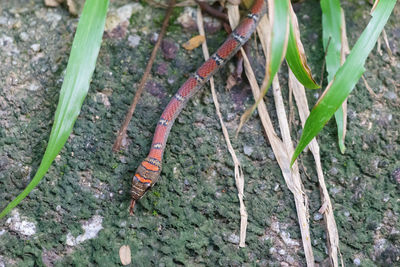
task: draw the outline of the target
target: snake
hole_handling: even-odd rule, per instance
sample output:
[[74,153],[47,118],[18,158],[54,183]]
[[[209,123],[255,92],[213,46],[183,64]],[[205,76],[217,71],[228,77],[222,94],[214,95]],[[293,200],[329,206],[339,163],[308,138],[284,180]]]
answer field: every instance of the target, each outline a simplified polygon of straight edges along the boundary
[[160,176],[162,168],[162,160],[167,140],[171,129],[175,120],[186,105],[189,99],[199,91],[202,87],[217,71],[221,69],[232,56],[236,54],[241,47],[247,42],[252,34],[255,30],[261,18],[266,13],[266,4],[264,0],[255,0],[247,15],[231,33],[225,41],[210,58],[203,63],[186,81],[179,89],[170,101],[164,110],[157,124],[149,153],[147,157],[142,161],[132,179],[130,213],[132,215],[136,201],[140,199],[158,180]]

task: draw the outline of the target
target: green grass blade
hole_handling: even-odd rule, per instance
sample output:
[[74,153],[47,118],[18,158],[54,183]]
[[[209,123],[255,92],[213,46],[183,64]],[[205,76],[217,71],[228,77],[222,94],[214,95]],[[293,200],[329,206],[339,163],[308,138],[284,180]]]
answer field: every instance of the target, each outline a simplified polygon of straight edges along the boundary
[[334,114],[337,126],[338,134],[338,142],[339,148],[342,154],[344,154],[345,150],[346,149],[344,140],[345,138],[344,134],[345,130],[344,128],[345,126],[345,116],[344,111],[342,106],[340,106],[338,110]]
[[286,53],[289,31],[289,0],[272,0],[268,2],[268,6],[270,18],[272,25],[271,36],[269,36],[267,52],[268,51],[265,77],[261,87],[262,93],[251,108],[247,109],[245,113],[241,117],[239,126],[236,133],[236,136],[244,124],[250,117],[253,113],[262,99],[264,97],[272,83],[275,74],[277,73]]
[[386,0],[384,1],[379,1],[372,14],[372,18],[354,46],[344,64],[339,69],[331,82],[317,103],[313,108],[306,122],[301,138],[292,158],[291,165],[295,161],[298,156],[315,136],[319,133],[350,93],[365,70],[364,65],[367,58],[374,46],[395,5],[396,0]]
[[269,1],[269,3],[273,3],[272,7],[270,6],[273,10],[273,21],[272,34],[270,44],[269,57],[271,58],[269,66],[267,66],[268,77],[269,81],[267,86],[263,88],[264,93],[260,97],[260,101],[267,92],[269,87],[272,83],[273,79],[275,75],[278,71],[281,64],[286,53],[288,37],[289,10],[289,0],[275,0],[273,1]]
[[341,50],[342,46],[341,39],[341,32],[342,22],[340,0],[321,0],[320,4],[322,11],[323,42],[324,49],[326,52],[326,67],[328,74],[328,82],[330,82],[334,77],[337,71],[341,65]]
[[72,130],[75,121],[79,114],[83,102],[87,94],[92,75],[94,71],[95,66],[102,39],[109,0],[87,0],[81,15],[73,42],[70,56],[68,62],[65,78],[60,92],[60,96],[50,137],[46,150],[38,170],[33,179],[20,195],[7,205],[5,209],[0,214],[0,219],[3,217],[32,191],[44,176],[51,164],[62,148],[67,140]]
[[303,46],[301,42],[299,28],[297,18],[290,4],[290,30],[289,34],[288,45],[286,53],[286,60],[291,70],[298,80],[300,82],[307,88],[312,89],[316,89],[321,87],[314,81],[311,71],[307,63],[305,52]]
[[[342,22],[343,11],[340,5],[340,0],[321,0],[323,36],[323,44],[326,55],[325,61],[328,74],[328,83],[332,80],[337,71],[341,65],[341,50],[343,49],[342,44],[342,31],[345,26]],[[345,118],[346,114],[344,114],[342,105],[335,113],[335,117],[338,133],[338,142],[341,153],[344,153],[345,149],[344,139],[345,137]]]

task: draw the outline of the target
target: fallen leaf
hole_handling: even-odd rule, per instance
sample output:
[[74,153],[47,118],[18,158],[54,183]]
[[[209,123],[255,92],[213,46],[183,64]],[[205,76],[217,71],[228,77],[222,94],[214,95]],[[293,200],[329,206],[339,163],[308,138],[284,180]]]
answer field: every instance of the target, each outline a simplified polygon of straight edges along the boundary
[[127,265],[131,263],[131,251],[129,246],[127,245],[122,245],[119,250],[119,254],[122,265]]
[[192,50],[196,48],[202,44],[205,40],[205,37],[202,35],[197,35],[186,42],[181,46],[187,50]]

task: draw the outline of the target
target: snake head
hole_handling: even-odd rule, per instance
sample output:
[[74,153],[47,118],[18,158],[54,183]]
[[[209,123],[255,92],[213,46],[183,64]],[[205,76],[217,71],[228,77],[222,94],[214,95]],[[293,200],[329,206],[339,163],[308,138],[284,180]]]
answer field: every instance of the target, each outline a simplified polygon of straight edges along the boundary
[[132,182],[131,193],[132,201],[135,201],[141,198],[145,194],[147,190],[151,187],[158,181],[161,171],[161,162],[153,158],[147,157],[139,166],[136,171],[135,175],[133,177]]

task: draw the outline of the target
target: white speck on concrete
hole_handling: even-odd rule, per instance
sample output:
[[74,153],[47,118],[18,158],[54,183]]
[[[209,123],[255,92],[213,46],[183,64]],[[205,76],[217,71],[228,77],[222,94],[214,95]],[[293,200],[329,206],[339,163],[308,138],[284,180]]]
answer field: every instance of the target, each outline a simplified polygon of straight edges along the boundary
[[279,222],[273,222],[271,226],[271,228],[274,232],[279,233],[280,231]]
[[0,49],[4,51],[8,56],[11,56],[13,54],[19,54],[19,51],[17,47],[14,43],[14,39],[8,36],[3,34],[0,38]]
[[253,152],[254,151],[253,147],[246,145],[245,144],[243,148],[244,150],[244,154],[248,156],[250,156]]
[[315,221],[318,221],[322,219],[323,217],[321,213],[317,212],[313,215],[315,216],[313,217]]
[[82,226],[84,232],[82,235],[78,235],[76,238],[70,233],[67,234],[66,239],[66,244],[69,246],[75,246],[87,240],[95,238],[100,230],[103,229],[102,225],[102,221],[103,217],[98,215],[95,215],[89,220],[83,223]]
[[13,231],[25,236],[31,236],[36,233],[36,227],[35,223],[26,220],[22,220],[18,211],[14,209],[11,214],[12,215],[11,217],[7,219],[6,223],[11,231]]
[[280,186],[277,182],[274,187],[274,191],[276,192],[280,190]]
[[234,234],[230,234],[232,235],[229,235],[228,240],[229,242],[235,244],[239,244],[240,239],[238,235]]
[[130,47],[134,48],[138,46],[140,42],[141,38],[140,36],[136,35],[129,35],[128,38],[128,43]]
[[30,48],[35,52],[39,52],[40,50],[40,44],[36,43],[37,44],[32,44]]
[[109,100],[107,95],[103,93],[99,92],[96,95],[96,102],[100,102],[103,103],[104,106],[107,107],[107,108],[111,106],[111,104]]
[[280,236],[281,236],[282,239],[286,245],[291,246],[298,246],[300,245],[299,242],[290,238],[290,233],[283,231],[282,231]]
[[38,84],[39,83],[33,82],[29,84],[27,88],[29,91],[38,91],[36,90],[40,89],[40,85]]
[[29,35],[25,32],[21,32],[19,36],[21,40],[25,42],[29,40]]

